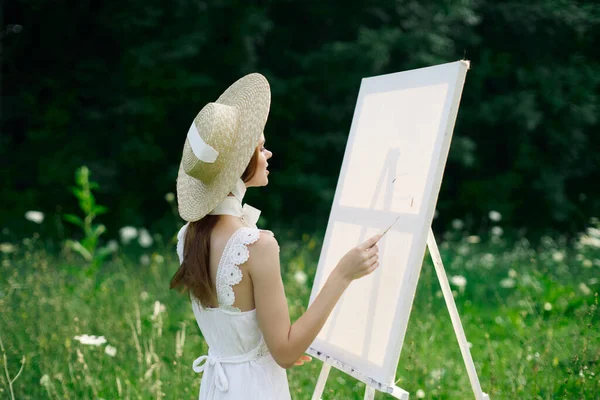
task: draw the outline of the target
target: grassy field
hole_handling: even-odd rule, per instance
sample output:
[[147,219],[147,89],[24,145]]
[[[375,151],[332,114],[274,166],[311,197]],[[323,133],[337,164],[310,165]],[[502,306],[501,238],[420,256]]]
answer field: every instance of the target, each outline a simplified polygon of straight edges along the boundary
[[[200,377],[191,370],[192,361],[207,351],[186,297],[168,289],[168,283],[177,266],[174,244],[158,240],[147,250],[135,244],[120,247],[108,261],[98,267],[87,267],[73,253],[53,251],[36,236],[16,243],[0,243],[0,331],[1,349],[0,399],[192,399],[197,398]],[[600,230],[591,227],[573,246],[562,241],[545,238],[534,248],[524,239],[507,243],[500,232],[481,238],[456,231],[438,239],[442,255],[483,388],[494,399],[600,399],[600,333],[598,306],[600,259]],[[473,397],[454,333],[433,267],[426,256],[396,376],[399,386],[409,391],[412,399],[468,399]],[[292,321],[305,311],[319,253],[320,241],[307,235],[297,238],[279,234],[283,274]],[[310,399],[322,364],[317,360],[287,371],[294,400]],[[365,385],[333,369],[326,384],[325,399],[363,399]],[[75,337],[83,335],[103,336],[107,342],[94,345],[80,343]],[[376,399],[392,399],[378,392]]]

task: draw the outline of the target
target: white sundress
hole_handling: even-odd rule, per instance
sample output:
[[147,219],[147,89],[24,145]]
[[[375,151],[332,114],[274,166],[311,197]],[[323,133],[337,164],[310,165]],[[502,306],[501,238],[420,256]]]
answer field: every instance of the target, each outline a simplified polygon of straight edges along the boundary
[[[209,347],[208,354],[198,357],[193,364],[194,372],[203,372],[200,387],[199,400],[260,400],[291,400],[286,371],[275,362],[266,345],[257,320],[256,309],[243,312],[234,306],[235,295],[232,287],[242,281],[242,272],[238,266],[247,261],[249,257],[247,246],[258,240],[260,233],[259,228],[241,227],[231,236],[224,249],[217,271],[216,284],[219,308],[204,308],[199,301],[190,293],[193,311],[198,325]],[[183,259],[183,246],[187,224],[178,233],[177,252],[181,263]]]

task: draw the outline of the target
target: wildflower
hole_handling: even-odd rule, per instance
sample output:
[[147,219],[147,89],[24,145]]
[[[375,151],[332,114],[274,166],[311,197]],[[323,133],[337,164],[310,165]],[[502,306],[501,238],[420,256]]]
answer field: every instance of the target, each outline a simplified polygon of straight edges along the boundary
[[419,398],[425,398],[425,393],[422,389],[418,389],[416,393],[416,397]]
[[591,260],[587,259],[584,259],[582,263],[585,268],[588,268],[592,267],[593,264]]
[[458,219],[454,219],[452,222],[452,227],[457,230],[459,230],[463,228],[464,226],[464,224],[462,220]]
[[107,244],[107,249],[111,251],[111,252],[115,252],[118,251],[119,246],[117,241],[115,240],[109,240]]
[[142,254],[144,255],[140,256],[140,263],[145,266],[150,264],[150,258],[148,254]]
[[458,275],[456,276],[452,276],[450,280],[451,283],[456,286],[460,288],[464,288],[465,287],[467,282],[465,277]]
[[480,237],[476,235],[475,235],[468,236],[467,241],[467,242],[471,244],[475,244],[480,242]]
[[586,246],[591,247],[600,248],[600,237],[589,236],[587,235],[582,235],[580,238],[579,243],[580,245],[585,247]]
[[174,193],[170,192],[165,194],[165,199],[168,203],[172,203],[175,199],[175,197]]
[[484,267],[489,268],[491,268],[492,267],[495,260],[495,256],[494,255],[490,253],[487,253],[482,256],[481,261]]
[[81,343],[87,345],[99,346],[100,345],[106,343],[106,340],[104,336],[100,336],[90,335],[85,334],[80,336],[75,336],[74,339],[77,340]]
[[138,241],[141,247],[147,248],[151,246],[153,244],[153,240],[149,233],[146,229],[143,228],[139,230],[139,234]]
[[131,240],[137,237],[138,233],[136,227],[127,226],[120,229],[119,232],[121,240],[124,244],[128,244]]
[[151,318],[152,320],[156,320],[160,314],[166,311],[166,306],[158,301],[155,301],[154,306],[153,314]]
[[490,220],[494,222],[498,222],[500,221],[502,217],[500,213],[497,211],[492,210],[492,211],[489,212],[488,216]]
[[164,263],[164,257],[162,255],[154,253],[152,256],[153,261],[158,264],[160,264]]
[[305,284],[307,280],[307,274],[303,271],[298,271],[294,274],[294,278],[297,283],[301,285]]
[[38,211],[29,211],[25,213],[25,217],[26,219],[35,223],[40,224],[42,223],[44,219],[44,215],[42,212]]
[[510,278],[504,278],[499,283],[502,288],[512,288],[516,286],[516,283],[514,279]]
[[591,289],[583,282],[579,284],[579,288],[584,295],[588,295],[591,294]]
[[46,374],[44,374],[40,380],[40,385],[44,386],[48,386],[50,383],[50,379],[48,375]]
[[142,291],[140,294],[140,298],[143,300],[147,300],[149,296],[147,292],[146,291]]
[[0,252],[7,254],[15,251],[15,246],[10,243],[0,243]]
[[508,274],[509,277],[512,278],[516,278],[517,274],[517,272],[513,269],[509,269]]
[[499,226],[495,226],[491,228],[491,234],[494,236],[498,237],[503,235],[503,229]]
[[561,262],[564,258],[564,254],[563,253],[559,251],[555,251],[552,256],[553,260],[557,262]]
[[548,302],[547,301],[544,305],[544,310],[549,311],[553,310],[552,309],[552,304]]
[[431,371],[431,377],[436,380],[442,379],[441,378],[442,376],[444,371],[443,369],[435,369]]
[[114,346],[108,345],[105,348],[105,354],[109,355],[110,357],[114,357],[116,354],[117,350]]

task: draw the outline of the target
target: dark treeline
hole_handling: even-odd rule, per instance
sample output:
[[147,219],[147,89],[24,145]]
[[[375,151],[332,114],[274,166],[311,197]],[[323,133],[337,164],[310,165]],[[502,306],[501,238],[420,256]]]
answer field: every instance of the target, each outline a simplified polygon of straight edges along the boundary
[[293,227],[306,232],[324,231],[335,189],[361,78],[453,61],[466,57],[471,60],[438,205],[437,230],[445,229],[451,220],[459,217],[473,231],[483,226],[490,210],[500,211],[504,229],[520,229],[532,236],[548,232],[576,232],[593,216],[600,216],[600,138],[598,134],[600,83],[600,7],[597,2],[548,0],[534,2],[462,1],[219,1],[178,1],[134,0],[111,2],[29,0],[4,2],[2,44],[2,129],[0,139],[0,224],[16,232],[25,229],[23,215],[28,209],[45,211],[51,233],[56,212],[77,212],[77,203],[69,191],[76,167],[87,164],[100,187],[97,200],[111,209],[103,218],[112,236],[123,225],[146,226],[156,231],[173,233],[175,218],[164,194],[175,191],[175,179],[185,136],[195,114],[237,78],[254,71],[264,74],[272,85],[272,106],[266,129],[267,147],[272,151],[270,185],[265,189],[248,191],[247,202],[261,209],[270,229]]

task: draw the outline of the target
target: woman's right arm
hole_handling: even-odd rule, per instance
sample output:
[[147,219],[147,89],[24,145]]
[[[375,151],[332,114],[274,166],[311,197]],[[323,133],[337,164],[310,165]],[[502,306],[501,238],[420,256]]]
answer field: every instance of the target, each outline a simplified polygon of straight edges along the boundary
[[279,261],[279,249],[276,239],[270,235],[261,235],[260,239],[250,247],[250,257],[248,261],[248,270],[253,284],[255,305],[259,324],[268,348],[276,362],[283,368],[289,368],[297,361],[315,339],[341,296],[352,280],[368,275],[378,267],[378,249],[375,243],[382,235],[376,235],[349,251],[340,261],[331,274],[315,299],[304,314],[292,325],[290,321],[288,305],[284,290]]

